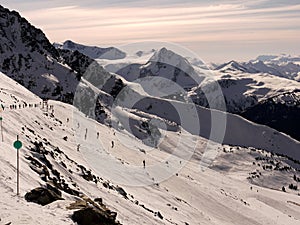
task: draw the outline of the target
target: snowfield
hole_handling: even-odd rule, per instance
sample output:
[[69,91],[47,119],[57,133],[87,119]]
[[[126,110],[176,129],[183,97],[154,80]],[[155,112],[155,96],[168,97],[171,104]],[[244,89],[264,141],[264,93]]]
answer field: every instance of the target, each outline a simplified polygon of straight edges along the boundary
[[[251,160],[256,161],[252,155],[253,149],[217,145],[219,149],[215,164],[205,170],[201,169],[200,161],[207,145],[207,139],[190,134],[181,128],[181,132],[164,130],[164,138],[158,148],[152,148],[143,144],[140,140],[134,137],[125,130],[119,130],[102,125],[86,117],[72,106],[54,101],[49,102],[54,111],[43,109],[40,104],[42,100],[1,73],[1,88],[0,97],[1,101],[6,107],[2,113],[4,141],[1,145],[0,166],[1,181],[0,186],[2,196],[0,200],[0,213],[1,223],[22,224],[74,224],[70,217],[73,211],[66,208],[79,197],[63,192],[63,200],[56,201],[46,206],[41,206],[34,203],[28,203],[24,198],[25,193],[32,189],[45,184],[39,175],[33,170],[32,161],[28,160],[29,156],[39,159],[39,155],[32,151],[34,141],[42,142],[46,150],[57,153],[46,157],[69,185],[83,194],[91,198],[101,197],[106,205],[112,210],[117,212],[117,219],[123,224],[265,224],[298,224],[300,219],[299,215],[300,209],[298,192],[287,189],[286,193],[281,191],[279,182],[272,188],[273,180],[271,174],[268,179],[264,179],[264,170],[261,178],[246,179],[254,168]],[[99,165],[104,167],[103,174],[99,172],[99,168],[93,168],[92,173],[101,178],[97,184],[83,179],[81,172],[77,170],[79,164],[89,169],[96,164],[89,161],[93,156],[88,153],[89,143],[99,151],[95,160]],[[20,196],[16,196],[16,151],[11,145],[16,139],[17,134],[24,145],[20,151],[21,161],[20,165],[21,171],[20,175],[21,191]],[[299,174],[290,160],[282,157],[281,162],[292,167],[291,171],[279,173],[283,185],[288,185],[294,174]],[[182,152],[188,153],[194,148],[195,152],[189,161],[184,155],[172,154],[179,137],[183,140],[181,144]],[[126,167],[135,168],[136,173],[124,176],[132,185],[125,184],[126,180],[119,180],[117,175],[127,171]],[[116,187],[120,186],[127,192],[127,198],[112,189],[104,187],[107,183]],[[10,109],[9,105],[25,104],[38,104],[39,107]],[[158,184],[159,176],[158,171],[162,174],[168,173],[172,175]],[[108,155],[114,163],[115,168],[109,168],[109,164],[104,161]],[[260,179],[271,184],[267,187],[259,184]],[[255,150],[256,154],[262,156],[266,153]],[[146,169],[142,164],[142,160],[146,160]],[[84,137],[86,128],[88,130],[86,140]],[[158,165],[159,170],[150,170]],[[134,185],[142,182],[148,185]],[[99,131],[99,140],[96,132],[89,131]],[[287,149],[293,145],[286,144]],[[62,152],[56,150],[57,146]],[[291,139],[290,143],[295,142]]]
[[[174,45],[177,52],[165,47],[135,50],[128,46],[132,53],[112,47],[106,48],[87,46],[70,41],[52,45],[42,30],[36,28],[16,12],[0,6],[0,129],[0,224],[10,225],[55,225],[59,224],[96,225],[139,225],[143,224],[190,225],[233,225],[273,225],[300,224],[300,145],[298,133],[300,98],[300,57],[287,55],[273,56],[261,56],[248,62],[233,61],[220,65],[211,64],[212,70],[193,54],[183,55],[189,52]],[[18,139],[24,144],[18,152],[21,160],[17,161],[17,151],[12,145]],[[20,162],[20,193],[17,195],[17,162]]]

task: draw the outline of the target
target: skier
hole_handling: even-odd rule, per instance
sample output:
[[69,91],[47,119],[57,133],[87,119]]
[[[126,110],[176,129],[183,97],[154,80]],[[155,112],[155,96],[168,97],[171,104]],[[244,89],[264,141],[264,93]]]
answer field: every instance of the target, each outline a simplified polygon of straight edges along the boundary
[[145,160],[143,160],[143,166],[145,170]]
[[87,139],[87,135],[88,129],[86,127],[85,134],[85,141]]

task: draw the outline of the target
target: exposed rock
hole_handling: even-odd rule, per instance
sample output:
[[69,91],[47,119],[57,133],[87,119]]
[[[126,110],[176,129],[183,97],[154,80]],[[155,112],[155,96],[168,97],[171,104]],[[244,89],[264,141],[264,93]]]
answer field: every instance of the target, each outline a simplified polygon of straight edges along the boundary
[[99,204],[102,205],[103,203],[103,199],[101,198],[95,198],[94,201]]
[[39,187],[32,190],[30,192],[26,193],[25,198],[28,202],[33,202],[39,204],[43,206],[51,203],[57,200],[63,200],[63,198],[61,196],[61,192],[57,189],[49,185],[48,184],[47,188],[43,187]]
[[77,72],[77,79],[80,80],[80,79],[90,65],[95,62],[94,60],[76,50],[74,51],[63,49],[58,49],[59,52],[65,61],[71,68],[73,70]]
[[118,186],[118,187],[115,188],[116,191],[126,199],[128,199],[126,191],[122,188]]
[[83,195],[80,200],[78,200],[70,205],[67,209],[78,209],[80,210],[74,212],[72,216],[73,221],[78,223],[78,225],[120,225],[120,223],[116,221],[116,219],[117,213],[110,210],[103,204],[102,199],[103,198],[96,198],[94,201],[88,197]]
[[115,221],[116,217],[117,214],[114,212],[102,211],[98,209],[94,208],[87,207],[85,208],[77,211],[76,210],[72,216],[73,221],[78,223],[78,225],[119,225],[120,223]]

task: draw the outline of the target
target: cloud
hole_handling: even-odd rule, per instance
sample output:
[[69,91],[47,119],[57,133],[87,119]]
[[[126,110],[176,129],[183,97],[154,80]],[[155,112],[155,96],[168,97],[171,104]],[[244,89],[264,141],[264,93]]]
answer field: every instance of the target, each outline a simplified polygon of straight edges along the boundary
[[[43,29],[52,41],[62,41],[70,39],[87,44],[100,45],[116,45],[145,40],[158,40],[176,42],[193,46],[199,46],[203,43],[210,43],[219,46],[234,42],[239,44],[272,43],[275,49],[279,42],[287,46],[285,42],[296,43],[300,34],[300,2],[292,0],[288,2],[281,0],[259,0],[249,1],[241,0],[185,1],[179,0],[129,1],[112,0],[96,1],[71,1],[67,0],[62,4],[55,0],[40,2],[33,6],[22,11],[21,14],[27,18],[35,25]],[[12,5],[16,1],[10,1]],[[42,7],[44,3],[48,7]]]

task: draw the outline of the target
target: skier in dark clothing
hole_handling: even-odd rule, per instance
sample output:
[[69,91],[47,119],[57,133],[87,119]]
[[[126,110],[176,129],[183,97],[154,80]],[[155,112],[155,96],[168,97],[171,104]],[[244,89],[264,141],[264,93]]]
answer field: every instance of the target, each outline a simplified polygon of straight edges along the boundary
[[87,135],[88,129],[86,127],[85,134],[85,141],[87,139]]

